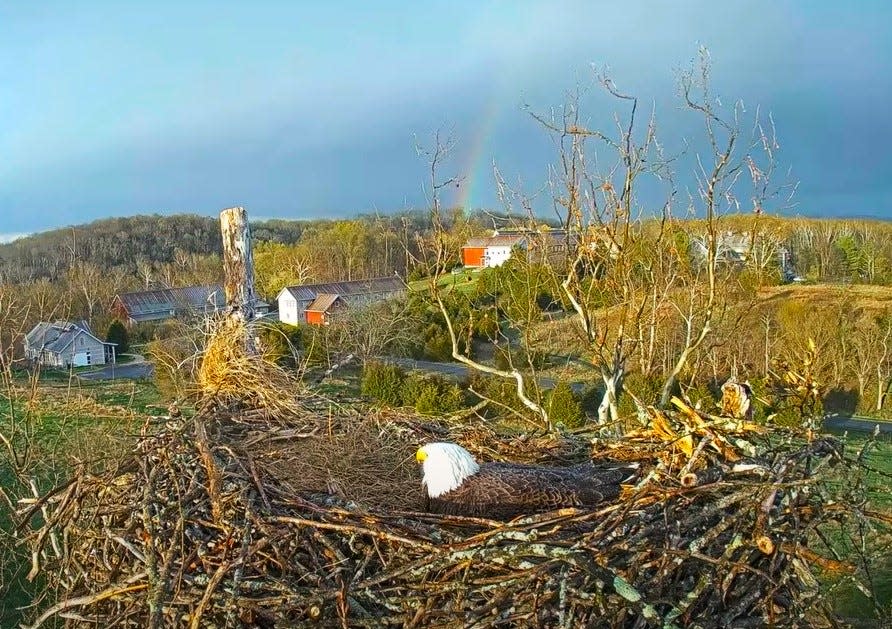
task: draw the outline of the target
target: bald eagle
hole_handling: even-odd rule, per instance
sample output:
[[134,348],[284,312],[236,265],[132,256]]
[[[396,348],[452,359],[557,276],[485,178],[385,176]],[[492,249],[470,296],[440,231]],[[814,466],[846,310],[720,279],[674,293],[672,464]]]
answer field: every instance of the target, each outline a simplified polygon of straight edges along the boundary
[[752,420],[753,412],[751,400],[753,396],[752,389],[748,382],[740,383],[733,379],[730,379],[721,386],[722,395],[722,399],[721,403],[723,415],[737,419],[741,419]]
[[423,467],[423,485],[425,489],[425,507],[430,512],[501,519],[508,519],[522,515],[566,507],[590,507],[619,495],[621,484],[634,478],[637,465],[612,461],[592,461],[568,467],[558,467],[505,463],[489,463],[479,464],[467,450],[453,443],[430,443],[417,450],[416,459]]

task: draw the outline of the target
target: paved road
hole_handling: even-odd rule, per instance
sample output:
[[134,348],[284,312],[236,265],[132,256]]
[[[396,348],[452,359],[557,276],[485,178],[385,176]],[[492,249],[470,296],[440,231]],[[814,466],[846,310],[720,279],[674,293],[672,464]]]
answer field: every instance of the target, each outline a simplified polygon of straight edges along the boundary
[[380,360],[394,364],[405,369],[433,372],[442,374],[458,378],[463,378],[469,375],[469,367],[458,363],[448,363],[409,359],[410,358],[382,357]]
[[134,355],[134,360],[129,363],[110,365],[91,371],[78,373],[77,376],[82,379],[89,380],[132,379],[143,379],[151,377],[154,369],[153,365],[145,360],[144,356]]
[[[468,376],[471,371],[469,367],[459,363],[445,363],[394,357],[380,357],[379,360],[400,366],[405,369],[423,371],[441,374],[454,379],[462,379]],[[555,387],[556,383],[554,379],[546,377],[541,377],[537,379],[540,389],[551,389]],[[588,384],[581,382],[571,382],[570,387],[576,392],[581,394]]]
[[879,427],[880,434],[892,434],[892,422],[886,421],[879,421],[875,419],[853,416],[829,415],[825,417],[823,425],[826,428],[843,431],[845,430],[855,432],[867,432],[872,433],[877,425]]

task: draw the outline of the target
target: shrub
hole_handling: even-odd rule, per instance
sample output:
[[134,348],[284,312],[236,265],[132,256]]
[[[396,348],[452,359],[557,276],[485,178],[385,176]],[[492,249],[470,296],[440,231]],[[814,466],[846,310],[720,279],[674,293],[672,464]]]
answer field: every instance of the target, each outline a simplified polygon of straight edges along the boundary
[[547,409],[551,423],[556,425],[561,424],[567,428],[577,428],[583,425],[585,421],[585,415],[580,400],[567,382],[558,381],[555,387],[548,393]]
[[763,401],[770,397],[769,384],[762,378],[758,378],[750,381],[750,385],[753,395],[751,400],[753,412],[753,420],[758,423],[762,424],[766,423],[768,415],[772,413],[771,407],[766,405]]
[[697,408],[705,412],[715,412],[720,405],[722,395],[720,390],[714,390],[708,383],[702,382],[697,382],[685,391],[685,397]]
[[[753,392],[753,419],[761,424],[769,421],[774,424],[789,427],[801,427],[812,416],[820,418],[823,414],[823,407],[820,400],[816,400],[813,405],[807,405],[796,395],[792,395],[788,389],[773,382],[766,382],[763,378],[749,382]],[[762,399],[770,400],[768,404],[763,404]]]
[[330,341],[327,326],[305,325],[299,327],[303,357],[310,366],[327,368],[330,364]]
[[406,279],[408,282],[412,282],[427,278],[431,275],[430,270],[426,265],[422,264],[418,264],[411,269],[407,275]]
[[426,328],[424,335],[425,339],[423,349],[423,358],[434,361],[447,362],[452,360],[452,343],[447,329],[443,326],[432,324]]
[[604,385],[600,383],[594,383],[587,386],[580,397],[580,401],[583,411],[588,414],[596,415],[605,391]]
[[406,376],[402,382],[400,390],[401,404],[404,406],[410,406],[414,407],[425,385],[425,379],[420,373],[412,372]]
[[426,380],[420,388],[418,397],[415,400],[414,406],[419,413],[426,414],[436,414],[442,412],[439,399],[440,395],[440,388],[437,383],[431,380]]
[[465,393],[460,386],[453,384],[447,384],[445,388],[441,393],[439,397],[439,403],[441,412],[446,413],[453,413],[461,409],[466,406],[466,398]]
[[297,350],[301,348],[302,334],[301,328],[282,322],[274,322],[261,324],[257,332],[260,339],[261,348],[266,356],[280,365],[292,367],[297,365]]
[[[656,375],[647,376],[639,372],[630,372],[625,378],[623,385],[623,391],[631,391],[643,405],[654,405],[659,402],[664,382],[662,378]],[[637,409],[633,400],[630,395],[621,395],[619,402],[619,414],[624,417],[635,417]]]
[[135,323],[129,332],[129,340],[137,344],[144,344],[159,338],[158,331],[161,327],[161,322],[152,321]]
[[147,346],[147,351],[154,365],[153,376],[155,384],[160,394],[167,400],[182,399],[194,388],[193,371],[194,363],[188,359],[195,356],[195,348],[190,339],[182,337],[151,341]]
[[397,407],[401,405],[402,399],[401,395],[403,383],[406,378],[405,372],[397,366],[378,362],[370,362],[365,365],[362,372],[361,391],[362,395],[388,406]]
[[126,328],[120,320],[115,319],[109,326],[106,335],[106,341],[112,343],[116,344],[115,352],[118,354],[123,354],[128,352],[129,348],[128,333]]
[[532,369],[544,369],[547,365],[547,352],[540,350],[533,350],[525,351],[521,348],[512,348],[505,346],[498,346],[495,352],[495,363],[497,368],[503,370],[509,370],[513,367],[523,371],[529,369],[532,362]]
[[464,406],[464,395],[459,387],[440,377],[413,373],[406,378],[402,386],[402,402],[404,406],[414,406],[419,413],[426,414],[447,414],[455,412]]
[[[542,419],[537,416],[533,417],[532,413],[520,400],[516,391],[516,382],[512,379],[508,379],[492,376],[484,376],[475,373],[471,378],[469,385],[474,391],[497,403],[488,405],[487,415],[508,418],[515,417],[515,413],[538,421]],[[535,390],[528,390],[528,396],[536,402],[537,398]]]

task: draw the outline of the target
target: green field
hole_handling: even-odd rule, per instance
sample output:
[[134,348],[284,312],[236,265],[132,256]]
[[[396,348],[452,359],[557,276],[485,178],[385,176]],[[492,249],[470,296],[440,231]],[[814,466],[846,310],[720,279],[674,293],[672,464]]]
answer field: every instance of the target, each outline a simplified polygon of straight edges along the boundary
[[[872,566],[873,589],[876,598],[873,602],[853,584],[844,582],[838,588],[834,600],[836,609],[842,617],[853,619],[867,619],[876,617],[875,609],[880,608],[886,621],[892,620],[892,537],[889,530],[868,532],[865,536],[866,543],[861,543],[858,537],[853,538],[840,532],[831,541],[843,557],[855,558],[861,553],[877,557]],[[892,440],[887,439],[873,442],[869,448],[864,448],[865,437],[858,436],[849,439],[846,445],[846,457],[855,457],[863,451],[865,462],[870,471],[861,478],[844,473],[840,482],[849,483],[864,482],[868,489],[869,503],[866,507],[892,514]]]
[[[446,274],[439,278],[436,285],[447,293],[453,290],[466,294],[470,293],[476,289],[477,284],[480,274],[480,270],[473,270],[465,269],[454,274]],[[424,279],[408,282],[409,290],[414,291],[424,291],[428,290],[430,283],[429,277]]]

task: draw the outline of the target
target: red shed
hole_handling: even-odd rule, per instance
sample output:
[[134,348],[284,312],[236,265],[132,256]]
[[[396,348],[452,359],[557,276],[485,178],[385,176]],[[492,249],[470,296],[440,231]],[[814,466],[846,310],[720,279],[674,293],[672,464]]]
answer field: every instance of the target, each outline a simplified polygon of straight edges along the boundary
[[471,268],[480,268],[484,267],[484,258],[486,247],[466,246],[462,248],[462,262],[463,266]]
[[314,325],[327,325],[329,322],[327,318],[330,313],[337,308],[343,305],[343,301],[338,294],[320,294],[306,309],[306,323]]

